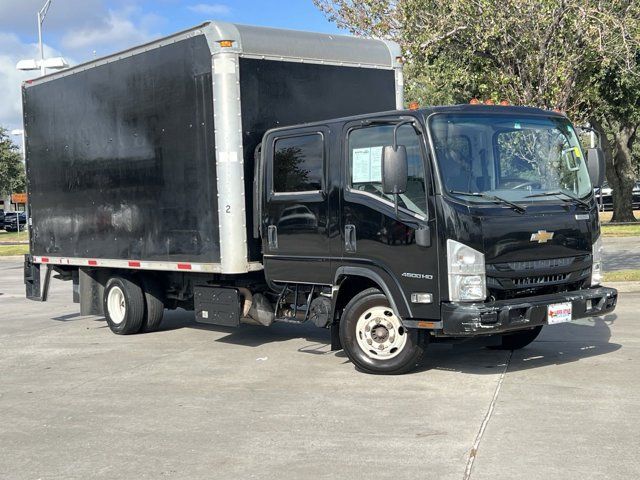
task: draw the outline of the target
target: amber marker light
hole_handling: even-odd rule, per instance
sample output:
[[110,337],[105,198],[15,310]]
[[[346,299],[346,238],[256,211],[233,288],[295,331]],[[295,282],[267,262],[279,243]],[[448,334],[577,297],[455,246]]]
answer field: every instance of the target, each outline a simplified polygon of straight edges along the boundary
[[437,325],[433,322],[421,321],[418,322],[418,327],[421,328],[435,328],[436,326]]
[[485,105],[495,105],[495,102],[493,100],[489,99],[484,102]]
[[479,105],[481,102],[476,98],[472,98],[469,103],[472,105]]
[[503,99],[500,103],[501,106],[508,106],[511,104],[508,101],[504,100]]
[[233,41],[231,40],[222,40],[218,42],[221,48],[229,48],[233,46]]
[[409,105],[409,110],[418,110],[420,107],[419,103],[417,102],[411,102]]

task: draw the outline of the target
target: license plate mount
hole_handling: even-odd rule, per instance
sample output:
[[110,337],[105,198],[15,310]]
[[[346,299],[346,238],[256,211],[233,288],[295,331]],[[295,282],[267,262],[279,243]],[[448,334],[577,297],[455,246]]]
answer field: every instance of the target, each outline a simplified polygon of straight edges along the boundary
[[550,325],[571,322],[572,320],[572,302],[564,302],[560,303],[552,304],[547,307],[547,323]]

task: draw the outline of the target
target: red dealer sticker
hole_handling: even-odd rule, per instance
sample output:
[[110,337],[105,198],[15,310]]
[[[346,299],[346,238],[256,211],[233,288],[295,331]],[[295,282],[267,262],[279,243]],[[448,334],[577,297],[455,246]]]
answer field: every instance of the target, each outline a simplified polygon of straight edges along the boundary
[[572,302],[568,302],[564,303],[553,304],[548,306],[548,313],[547,318],[548,324],[556,324],[570,322],[572,319]]

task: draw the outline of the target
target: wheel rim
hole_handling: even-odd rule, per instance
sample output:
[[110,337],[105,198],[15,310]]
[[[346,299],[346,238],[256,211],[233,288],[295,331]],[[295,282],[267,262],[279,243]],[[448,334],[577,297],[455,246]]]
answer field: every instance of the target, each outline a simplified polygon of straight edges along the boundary
[[387,360],[393,358],[401,353],[407,342],[407,333],[398,318],[389,307],[381,306],[377,306],[368,309],[360,316],[356,324],[356,337],[359,346],[366,355],[370,358],[380,360]]
[[110,319],[114,324],[119,325],[124,320],[126,313],[126,303],[124,294],[121,288],[117,286],[110,289],[108,296],[107,305]]

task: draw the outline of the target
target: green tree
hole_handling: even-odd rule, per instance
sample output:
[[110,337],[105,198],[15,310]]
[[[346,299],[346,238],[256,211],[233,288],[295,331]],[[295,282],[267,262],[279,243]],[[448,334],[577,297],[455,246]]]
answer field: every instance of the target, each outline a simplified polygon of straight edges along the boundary
[[[626,123],[615,108],[610,108],[613,99],[605,95],[617,78],[638,79],[638,59],[635,53],[640,42],[640,2],[631,0],[450,0],[314,0],[317,6],[339,25],[355,34],[393,39],[402,46],[405,58],[406,88],[407,98],[425,104],[467,103],[472,97],[566,111],[576,122],[600,120],[606,128],[611,125],[608,147],[611,166],[608,176],[612,186],[621,185],[619,198],[626,194],[628,180],[634,169],[633,162],[617,162],[616,157],[632,150],[635,137],[628,128],[616,138],[615,126]],[[617,215],[626,219],[633,216],[629,206],[618,201]],[[637,104],[639,90],[630,89],[631,94]]]
[[607,181],[613,189],[614,210],[612,220],[625,222],[634,221],[632,202],[632,191],[638,175],[639,155],[634,150],[637,146],[637,136],[640,125],[640,77],[637,72],[631,73],[612,67],[603,69],[594,78],[594,88],[598,89],[595,103],[587,106],[590,123],[606,141],[602,142],[607,165]]
[[17,146],[11,140],[6,129],[0,127],[0,196],[8,195],[15,192],[25,192],[25,175],[24,166],[21,160],[21,155]]

